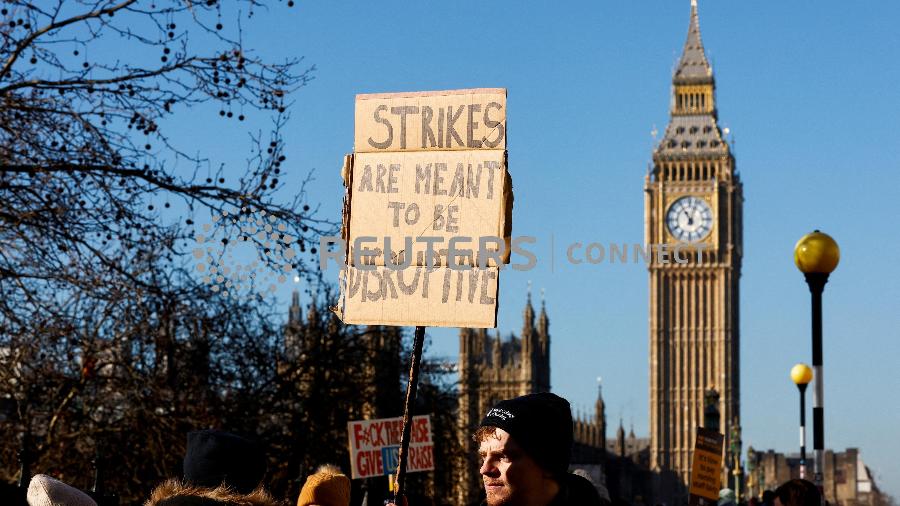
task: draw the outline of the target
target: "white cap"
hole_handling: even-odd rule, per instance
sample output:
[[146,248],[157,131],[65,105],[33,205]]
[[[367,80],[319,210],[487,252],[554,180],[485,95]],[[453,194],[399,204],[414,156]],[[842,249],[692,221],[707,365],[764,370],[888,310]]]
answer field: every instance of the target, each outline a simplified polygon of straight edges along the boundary
[[96,502],[84,492],[65,483],[43,474],[38,474],[33,477],[30,482],[27,493],[27,502],[29,506],[97,506]]

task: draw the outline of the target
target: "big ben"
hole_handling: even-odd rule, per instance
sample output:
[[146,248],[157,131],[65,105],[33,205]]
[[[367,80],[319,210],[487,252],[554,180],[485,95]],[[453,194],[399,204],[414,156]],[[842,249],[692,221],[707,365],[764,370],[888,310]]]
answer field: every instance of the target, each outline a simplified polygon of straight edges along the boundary
[[688,33],[681,57],[674,72],[669,123],[663,137],[654,149],[652,167],[645,179],[645,243],[650,244],[685,244],[700,254],[688,255],[690,262],[650,263],[649,268],[650,441],[650,465],[653,470],[674,478],[675,493],[680,497],[688,483],[696,427],[704,425],[704,395],[713,390],[718,396],[719,431],[728,435],[733,425],[739,423],[739,285],[742,251],[742,185],[735,168],[735,159],[718,122],[715,79],[701,39],[696,0],[692,0]]

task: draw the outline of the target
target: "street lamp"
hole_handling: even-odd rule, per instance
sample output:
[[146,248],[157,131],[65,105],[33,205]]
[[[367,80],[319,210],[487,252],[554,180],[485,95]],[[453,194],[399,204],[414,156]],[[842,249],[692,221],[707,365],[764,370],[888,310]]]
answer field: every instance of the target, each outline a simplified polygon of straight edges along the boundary
[[808,383],[813,379],[813,372],[810,367],[802,363],[797,363],[791,370],[790,375],[793,382],[797,385],[800,395],[800,453],[801,457],[800,464],[800,479],[806,479],[806,457],[805,434],[805,393]]
[[819,489],[823,490],[824,452],[824,415],[822,349],[822,294],[830,273],[837,267],[840,259],[840,251],[836,242],[828,235],[817,230],[802,237],[795,246],[794,259],[799,270],[803,272],[811,293],[812,345],[812,362],[815,378],[815,386],[813,394],[813,432],[815,459],[815,483]]

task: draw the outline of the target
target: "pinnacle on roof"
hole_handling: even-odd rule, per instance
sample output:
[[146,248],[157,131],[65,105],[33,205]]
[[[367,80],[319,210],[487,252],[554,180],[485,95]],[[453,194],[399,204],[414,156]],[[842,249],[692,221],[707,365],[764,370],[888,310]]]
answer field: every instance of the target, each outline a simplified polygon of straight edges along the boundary
[[713,78],[712,68],[706,57],[701,37],[697,4],[697,0],[692,0],[689,29],[682,55],[672,79],[676,83],[712,82]]
[[299,292],[295,289],[292,294],[292,303],[289,309],[289,324],[299,324],[301,320],[301,311],[299,297]]
[[524,322],[523,335],[528,332],[528,329],[534,329],[534,309],[532,305],[531,296],[531,281],[528,281],[526,304],[523,313],[524,318]]
[[315,326],[319,320],[319,316],[317,306],[317,302],[315,299],[311,301],[307,314],[307,320],[311,326]]
[[542,326],[546,324],[548,320],[546,309],[545,296],[545,291],[542,287],[541,292],[541,308],[539,316],[539,324]]

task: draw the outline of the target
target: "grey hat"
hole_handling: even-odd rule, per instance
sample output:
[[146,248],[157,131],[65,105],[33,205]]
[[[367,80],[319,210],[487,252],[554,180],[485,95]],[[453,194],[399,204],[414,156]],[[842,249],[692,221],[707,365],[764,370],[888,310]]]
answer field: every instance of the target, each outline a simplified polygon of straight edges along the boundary
[[27,502],[29,506],[97,506],[97,504],[92,498],[82,491],[63,482],[46,475],[38,474],[31,479],[27,492]]

